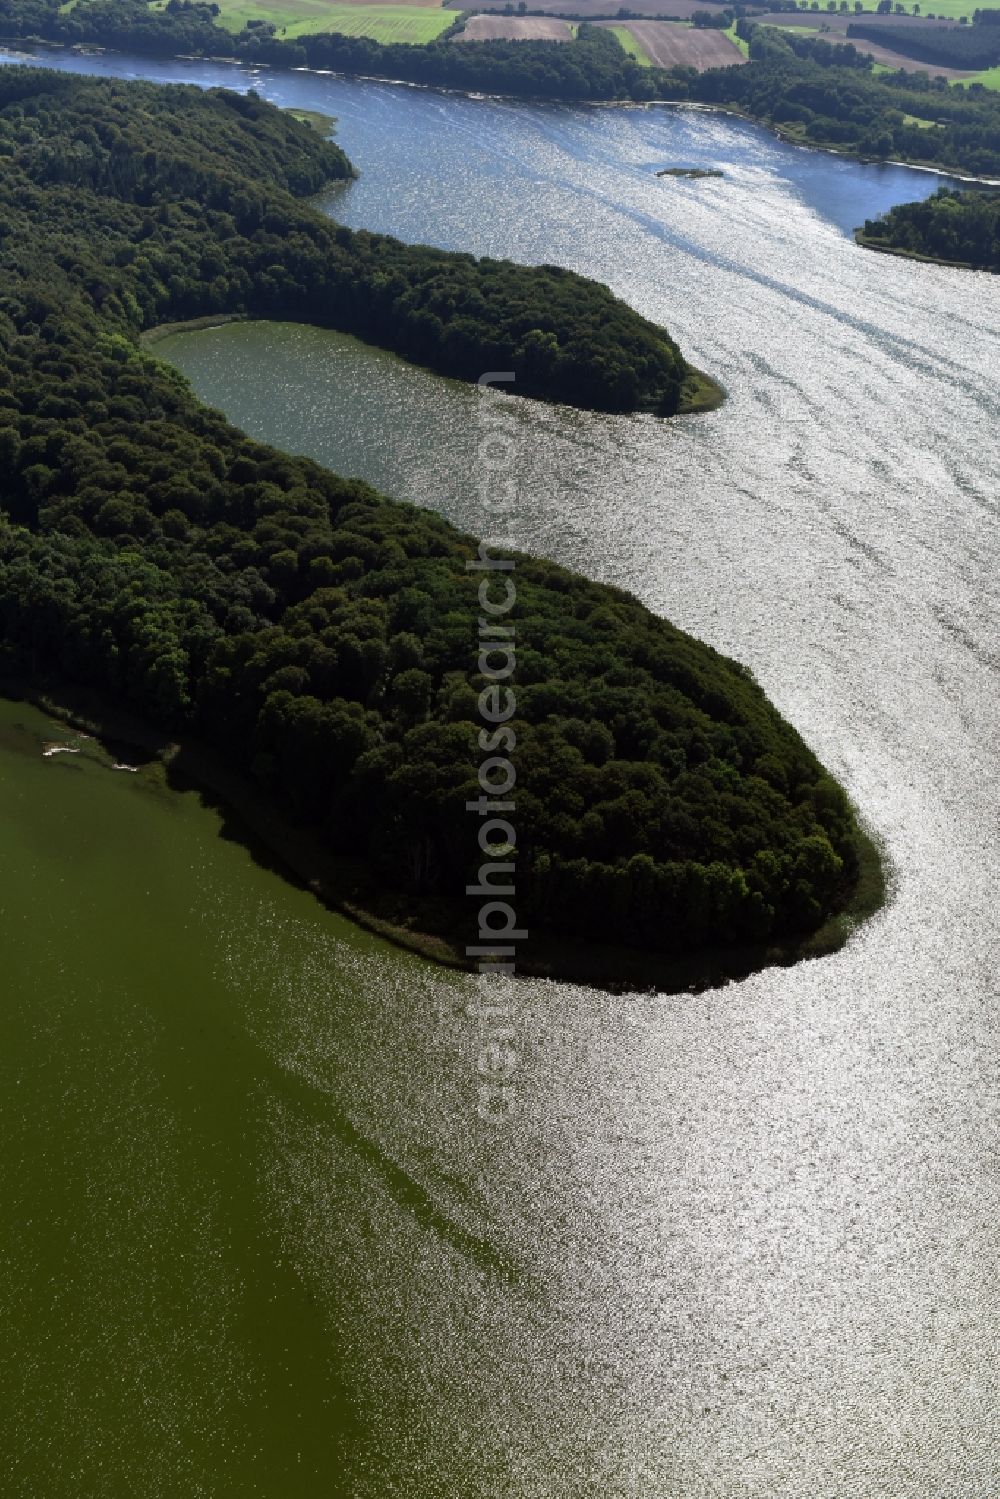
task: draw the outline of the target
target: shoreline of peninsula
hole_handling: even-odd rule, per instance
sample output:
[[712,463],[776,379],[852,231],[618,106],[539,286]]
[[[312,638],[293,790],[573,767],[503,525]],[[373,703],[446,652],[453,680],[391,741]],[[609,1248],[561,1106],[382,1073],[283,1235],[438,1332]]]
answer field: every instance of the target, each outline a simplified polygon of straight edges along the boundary
[[[465,902],[453,902],[454,921],[447,932],[429,930],[421,921],[421,903],[394,892],[376,891],[376,881],[367,862],[332,854],[312,830],[294,825],[264,792],[209,745],[194,736],[172,737],[126,708],[110,704],[100,693],[64,682],[35,683],[0,673],[0,698],[31,703],[56,722],[98,741],[113,760],[120,750],[142,751],[173,792],[194,791],[222,818],[220,834],[237,841],[258,861],[262,853],[280,876],[309,891],[322,905],[396,948],[447,969],[474,975],[479,961],[467,958],[464,947],[474,929],[463,930],[458,917],[469,918]],[[576,983],[614,994],[636,992],[693,993],[738,982],[768,968],[818,960],[839,951],[889,902],[890,884],[883,853],[873,835],[860,828],[861,872],[850,900],[815,932],[799,938],[703,950],[678,957],[606,942],[582,945],[571,935],[547,934],[524,943],[518,957],[516,977]]]

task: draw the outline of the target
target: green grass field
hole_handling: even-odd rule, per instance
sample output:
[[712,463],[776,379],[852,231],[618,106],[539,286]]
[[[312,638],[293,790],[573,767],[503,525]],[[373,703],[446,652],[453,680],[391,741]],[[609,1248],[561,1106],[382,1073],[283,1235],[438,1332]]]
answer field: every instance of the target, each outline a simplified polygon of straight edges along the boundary
[[293,108],[286,111],[301,123],[306,124],[325,139],[331,139],[335,132],[336,117],[320,112]]
[[979,82],[989,89],[1000,92],[1000,67],[994,67],[977,74],[964,81],[962,86],[968,83]]
[[749,44],[736,34],[736,23],[734,22],[724,33],[733,43],[738,49],[744,57],[749,58]]
[[625,26],[614,26],[609,28],[627,54],[632,57],[643,67],[652,67],[652,60],[633,34]]
[[[967,17],[970,25],[975,10],[990,3],[990,0],[927,0],[926,4],[921,5],[921,15],[933,15],[939,18],[960,19],[963,15]],[[912,5],[907,5],[907,11],[912,12]]]
[[263,20],[273,24],[279,37],[286,39],[324,32],[336,32],[350,36],[366,36],[380,42],[426,43],[433,40],[457,20],[457,13],[442,10],[439,4],[411,3],[384,4],[338,3],[334,0],[219,0],[220,8],[219,24],[232,32],[238,32],[251,20]]

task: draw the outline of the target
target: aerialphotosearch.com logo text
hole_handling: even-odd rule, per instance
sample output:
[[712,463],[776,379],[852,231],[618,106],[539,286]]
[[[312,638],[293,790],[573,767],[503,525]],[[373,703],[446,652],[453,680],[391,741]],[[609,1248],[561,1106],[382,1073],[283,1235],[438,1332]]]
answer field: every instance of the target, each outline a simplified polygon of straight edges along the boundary
[[[511,681],[516,667],[515,627],[510,618],[516,604],[515,560],[494,554],[503,550],[497,543],[483,541],[476,557],[466,563],[467,570],[480,574],[478,594],[477,671],[486,682],[477,702],[482,723],[477,740],[483,757],[478,772],[480,795],[465,806],[480,819],[476,837],[482,858],[476,884],[465,887],[467,895],[480,899],[477,924],[478,940],[466,948],[467,957],[476,959],[477,972],[485,976],[512,976],[516,970],[516,943],[529,935],[518,923],[515,904],[516,803],[515,799],[516,769],[510,757],[517,745],[513,722],[517,704]],[[512,1020],[498,990],[493,988],[469,1014],[485,1023],[486,1034],[477,1054],[478,1112],[481,1118],[500,1118],[512,1112],[514,1090],[513,1077],[518,1065]],[[487,401],[481,406],[478,469],[481,508],[492,513],[505,506],[515,472],[516,436],[505,430],[505,402]],[[480,377],[480,388],[515,380],[512,372],[493,372]]]

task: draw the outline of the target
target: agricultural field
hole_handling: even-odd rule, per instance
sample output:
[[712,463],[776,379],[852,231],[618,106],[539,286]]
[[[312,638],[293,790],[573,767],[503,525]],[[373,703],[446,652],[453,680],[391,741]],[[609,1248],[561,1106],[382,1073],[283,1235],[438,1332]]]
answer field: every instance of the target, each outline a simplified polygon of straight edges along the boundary
[[392,4],[373,4],[363,0],[218,0],[220,7],[219,24],[234,32],[242,30],[248,21],[261,20],[273,24],[279,37],[285,39],[325,32],[337,32],[351,36],[366,36],[380,42],[426,43],[432,41],[456,21],[454,13],[445,11],[438,0],[405,0]]
[[567,21],[553,17],[535,17],[503,16],[492,14],[479,14],[471,17],[462,32],[454,37],[454,42],[471,42],[496,40],[570,42],[575,34],[573,26]]
[[[529,0],[530,10],[580,20],[604,18],[618,9],[618,0]],[[698,10],[713,10],[718,0],[630,0],[628,8],[635,13],[654,18],[665,17],[688,19]],[[484,12],[504,12],[509,0],[486,0],[476,8]],[[468,0],[446,0],[446,8],[452,11],[468,9]],[[616,20],[615,25],[623,24]]]
[[623,50],[637,61],[641,66],[648,67],[652,65],[652,60],[635,36],[623,25],[613,25],[609,28],[617,39]]
[[688,66],[700,71],[742,63],[746,60],[740,50],[724,32],[713,29],[700,29],[670,21],[643,20],[609,23],[614,30],[623,29],[630,33],[654,65],[661,67]]

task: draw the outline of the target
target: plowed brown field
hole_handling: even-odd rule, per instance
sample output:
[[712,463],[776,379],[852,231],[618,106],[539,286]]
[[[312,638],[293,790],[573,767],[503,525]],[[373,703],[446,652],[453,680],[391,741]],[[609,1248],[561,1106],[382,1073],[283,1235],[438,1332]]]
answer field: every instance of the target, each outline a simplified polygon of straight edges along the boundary
[[485,14],[470,17],[463,32],[454,37],[455,41],[519,40],[569,42],[572,38],[572,31],[568,22],[554,17],[513,17]]
[[[754,15],[754,23],[775,25],[781,27],[805,28],[819,31],[845,33],[850,25],[876,24],[880,27],[899,29],[918,27],[925,31],[929,29],[957,29],[960,23],[944,18],[936,19],[891,15],[874,15],[869,12],[863,16],[808,12],[804,13],[780,12]],[[826,39],[834,42],[842,39],[828,35]]]
[[[618,7],[614,0],[530,0],[531,9],[549,14],[584,19],[606,17]],[[688,19],[698,10],[714,10],[717,6],[710,0],[631,0],[628,9],[649,17],[668,16]],[[508,0],[485,0],[480,7],[483,12],[503,11]],[[469,9],[468,0],[446,0],[446,9]],[[613,24],[623,24],[617,20]]]
[[701,71],[743,63],[746,59],[732,41],[718,30],[683,26],[670,21],[622,21],[602,23],[624,27],[630,31],[655,64],[662,67],[689,66]]
[[905,56],[881,45],[869,43],[863,39],[854,37],[845,39],[855,46],[859,52],[872,55],[877,62],[893,69],[912,73],[924,72],[932,76],[943,76],[950,80],[961,80],[976,76],[971,72],[943,66]]

